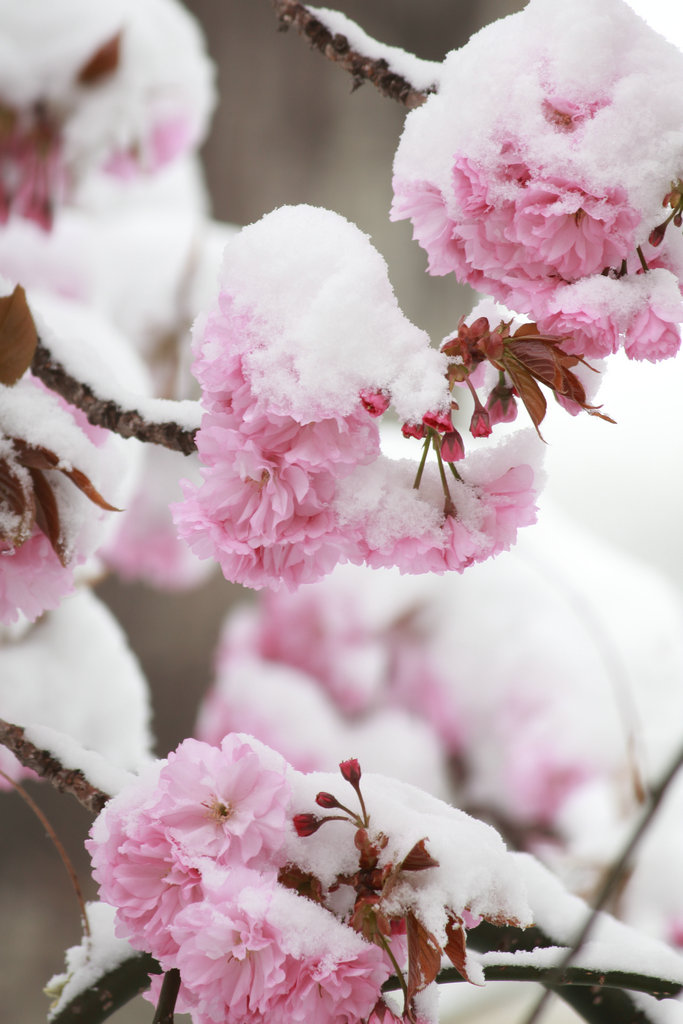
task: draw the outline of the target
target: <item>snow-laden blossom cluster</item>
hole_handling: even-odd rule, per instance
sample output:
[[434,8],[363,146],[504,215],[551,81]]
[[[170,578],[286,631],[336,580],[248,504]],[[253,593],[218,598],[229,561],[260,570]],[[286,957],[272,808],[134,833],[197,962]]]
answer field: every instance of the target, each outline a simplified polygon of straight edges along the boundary
[[541,333],[563,337],[565,350],[582,356],[603,357],[623,345],[632,358],[655,360],[675,354],[681,341],[678,326],[683,316],[679,286],[683,273],[683,245],[672,219],[680,224],[681,189],[677,180],[683,167],[683,105],[679,85],[683,68],[682,54],[653,31],[620,0],[562,6],[551,0],[532,0],[521,13],[488,26],[444,60],[439,91],[408,116],[395,161],[393,218],[412,220],[415,236],[428,254],[431,274],[452,273],[537,323]]
[[212,104],[211,70],[197,26],[177,0],[118,0],[105,6],[81,0],[47,6],[36,0],[18,6],[13,0],[4,0],[0,7],[0,218],[24,217],[49,230],[57,206],[72,195],[85,174],[99,168],[122,177],[154,170],[201,142]]
[[[409,781],[496,825],[510,842],[539,856],[572,887],[586,893],[610,863],[640,807],[634,779],[646,786],[659,778],[678,746],[683,705],[683,608],[677,591],[645,566],[610,549],[545,508],[542,521],[505,559],[476,566],[463,577],[401,577],[395,572],[340,567],[327,579],[290,595],[266,592],[257,603],[227,617],[216,659],[216,681],[200,713],[196,735],[216,744],[227,731],[246,729],[280,751],[300,771],[328,770],[345,750],[355,749],[366,768]],[[664,885],[648,884],[646,869],[625,886],[620,913],[635,924],[648,901],[647,929],[666,941],[674,931],[674,914],[666,891],[675,875],[670,868]],[[679,846],[672,811],[649,855],[672,863]],[[482,608],[491,628],[481,631]]]
[[[405,423],[450,424],[451,399],[446,376],[448,357],[430,348],[427,336],[407,321],[396,304],[383,260],[358,228],[329,211],[307,207],[282,208],[242,231],[225,249],[218,304],[195,322],[195,373],[202,386],[204,416],[197,440],[204,478],[200,487],[185,484],[185,502],[174,507],[179,531],[201,558],[216,557],[226,577],[254,587],[286,585],[290,588],[320,578],[340,561],[397,566],[407,572],[458,570],[510,546],[519,527],[534,520],[535,478],[525,451],[504,449],[474,458],[459,472],[452,467],[447,481],[440,453],[437,467],[381,456],[376,419],[391,406]],[[438,436],[431,426],[426,436],[428,444]]]
[[[216,747],[191,739],[111,800],[92,828],[89,848],[102,899],[116,907],[117,929],[135,948],[151,952],[166,970],[178,968],[182,977],[177,1009],[190,1012],[196,1024],[309,1021],[356,1024],[386,1010],[380,987],[394,971],[401,972],[406,1020],[414,1020],[413,999],[435,979],[443,951],[467,979],[482,982],[481,972],[466,952],[466,929],[483,917],[518,924],[530,923],[525,890],[501,841],[493,830],[412,787],[379,777],[362,776],[357,759],[340,763],[341,775],[296,773],[273,751],[244,734],[230,734]],[[411,963],[407,983],[402,973],[406,954]]]

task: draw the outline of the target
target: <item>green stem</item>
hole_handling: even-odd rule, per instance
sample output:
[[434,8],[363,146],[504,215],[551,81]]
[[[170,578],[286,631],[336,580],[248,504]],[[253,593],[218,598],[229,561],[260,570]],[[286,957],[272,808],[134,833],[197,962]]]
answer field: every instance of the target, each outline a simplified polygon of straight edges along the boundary
[[430,432],[428,431],[424,444],[421,458],[413,486],[413,489],[419,489],[423,473],[430,444]]
[[407,1005],[408,993],[406,981],[402,971],[399,966],[387,940],[383,934],[378,932],[377,938],[380,944],[387,954],[391,962],[395,972],[395,977],[388,980],[382,987],[382,991],[401,990]]
[[435,432],[432,438],[433,442],[433,446],[436,453],[440,477],[445,498],[444,514],[447,516],[455,517],[456,513],[456,509],[449,489],[443,461],[440,450],[440,442]]

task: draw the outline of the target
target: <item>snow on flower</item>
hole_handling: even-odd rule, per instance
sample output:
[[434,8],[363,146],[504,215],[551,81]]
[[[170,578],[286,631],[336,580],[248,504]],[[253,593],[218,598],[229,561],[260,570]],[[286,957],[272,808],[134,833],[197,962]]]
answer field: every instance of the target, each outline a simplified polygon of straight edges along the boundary
[[[676,325],[683,317],[681,302],[668,302],[665,316],[642,295],[642,309],[631,316],[639,341],[629,340],[629,324],[599,313],[594,301],[585,309],[564,293],[578,282],[595,281],[594,294],[603,275],[629,279],[648,266],[665,266],[677,245],[660,229],[662,201],[678,202],[678,191],[670,191],[683,163],[682,103],[677,85],[683,68],[681,53],[646,26],[621,0],[612,0],[597,7],[586,0],[568,10],[549,0],[532,0],[521,13],[489,26],[445,59],[439,91],[409,115],[395,161],[393,219],[411,219],[416,237],[428,254],[430,273],[455,275],[537,322],[569,334],[569,351],[602,356],[614,350],[626,330],[626,349],[633,358],[659,359],[677,351]],[[471,94],[469,84],[487,67],[486,88]],[[675,276],[680,279],[680,258],[674,258]],[[657,147],[657,171],[650,154]]]
[[1,3],[0,70],[0,217],[22,216],[49,230],[56,205],[68,198],[88,170],[102,166],[119,175],[155,170],[200,141],[205,130],[212,103],[211,70],[194,19],[176,0],[119,0],[104,7],[77,0],[46,9],[38,0],[31,0],[20,9],[8,0]]
[[428,470],[422,490],[415,489],[417,464],[393,462],[380,455],[376,419],[391,404],[404,422],[435,431],[451,428],[446,356],[429,347],[427,336],[409,323],[398,308],[382,258],[357,228],[332,212],[305,206],[279,209],[243,231],[226,247],[218,303],[195,323],[195,373],[202,386],[205,413],[197,439],[204,482],[198,487],[184,483],[185,502],[173,508],[179,532],[201,558],[216,556],[227,578],[255,587],[295,586],[321,578],[340,561],[366,561],[372,565],[398,564],[407,572],[460,570],[509,546],[517,526],[531,522],[537,474],[509,448],[506,463],[468,483],[468,473],[456,474],[451,495],[444,475]]
[[[339,774],[297,773],[274,752],[246,735],[226,737],[220,748],[186,740],[168,760],[150,768],[109,802],[92,827],[88,845],[102,900],[116,907],[117,933],[158,957],[164,970],[178,967],[181,983],[177,1009],[190,1012],[196,1024],[221,1021],[260,1024],[311,1020],[349,1024],[369,1018],[381,997],[381,985],[409,959],[405,1012],[436,975],[441,957],[424,962],[421,942],[442,948],[469,981],[483,981],[465,946],[465,931],[481,916],[522,925],[531,921],[524,887],[502,842],[494,830],[407,784],[362,773],[357,758],[342,761]],[[257,840],[235,852],[231,838],[250,835]],[[312,811],[321,807],[341,809],[331,820]],[[358,812],[338,803],[334,790],[346,799],[358,805]],[[258,837],[264,828],[269,838],[264,846]],[[407,933],[419,941],[412,951]]]

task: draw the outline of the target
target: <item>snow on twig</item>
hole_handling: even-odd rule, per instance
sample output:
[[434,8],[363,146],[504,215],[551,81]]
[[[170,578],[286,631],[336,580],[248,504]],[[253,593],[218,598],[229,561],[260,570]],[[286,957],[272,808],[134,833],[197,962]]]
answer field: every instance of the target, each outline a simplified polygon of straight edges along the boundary
[[39,340],[30,370],[49,388],[83,411],[92,424],[103,427],[126,438],[133,437],[141,441],[151,442],[188,455],[196,449],[194,437],[199,425],[199,406],[197,402],[147,398],[130,393],[104,397],[100,382],[82,380]]
[[61,792],[67,792],[76,797],[83,806],[93,813],[100,813],[110,796],[88,781],[82,770],[66,768],[49,750],[41,749],[27,738],[24,728],[0,719],[0,743],[7,747],[24,766],[31,769]]
[[371,38],[354,22],[341,13],[324,8],[309,7],[295,0],[272,0],[277,15],[284,30],[292,26],[329,60],[339,64],[352,75],[355,88],[367,79],[385,96],[401,103],[410,109],[421,106],[428,94],[437,90],[440,67],[438,62],[423,60],[399,48],[383,44]]

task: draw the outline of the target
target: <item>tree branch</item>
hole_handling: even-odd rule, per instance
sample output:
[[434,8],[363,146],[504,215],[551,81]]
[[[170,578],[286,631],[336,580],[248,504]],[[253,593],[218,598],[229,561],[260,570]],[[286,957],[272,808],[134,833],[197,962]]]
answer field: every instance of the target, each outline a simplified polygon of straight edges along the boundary
[[67,769],[48,751],[39,749],[25,737],[25,732],[22,727],[0,719],[0,742],[11,751],[24,767],[31,769],[48,781],[59,791],[69,793],[77,798],[82,805],[92,813],[99,814],[110,796],[91,784],[80,770]]
[[[426,99],[428,94],[436,90],[436,81],[423,90],[390,67],[389,61],[382,56],[371,56],[354,47],[346,34],[331,31],[320,18],[315,8],[310,8],[296,0],[271,0],[283,30],[292,26],[329,60],[338,64],[352,76],[356,88],[367,79],[385,96],[401,103],[410,109],[420,106]],[[390,55],[393,51],[398,52],[398,48],[387,47],[372,40],[359,29],[357,34],[370,44],[370,48]],[[420,67],[426,67],[433,63],[436,78],[437,62],[419,61]],[[345,23],[356,28],[348,19],[344,19]]]
[[153,422],[146,419],[135,409],[123,409],[115,400],[99,398],[89,385],[76,379],[52,355],[39,339],[30,369],[46,386],[83,411],[91,424],[103,427],[126,438],[134,437],[141,441],[155,443],[187,455],[195,451],[195,429],[188,429],[173,421]]
[[124,1005],[149,987],[149,974],[161,974],[162,970],[157,961],[149,954],[135,954],[99,979],[76,996],[55,1014],[48,1017],[50,1024],[100,1024],[112,1015]]

